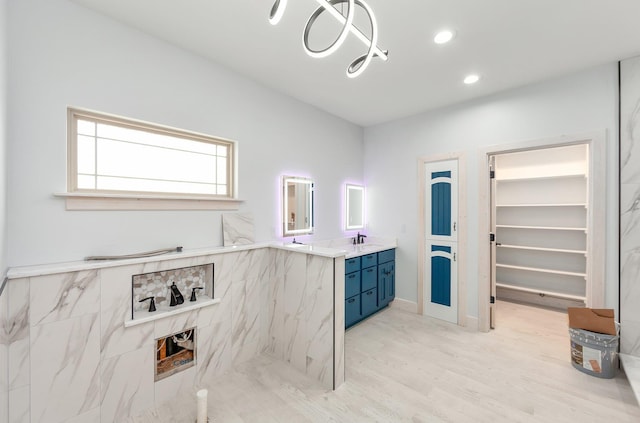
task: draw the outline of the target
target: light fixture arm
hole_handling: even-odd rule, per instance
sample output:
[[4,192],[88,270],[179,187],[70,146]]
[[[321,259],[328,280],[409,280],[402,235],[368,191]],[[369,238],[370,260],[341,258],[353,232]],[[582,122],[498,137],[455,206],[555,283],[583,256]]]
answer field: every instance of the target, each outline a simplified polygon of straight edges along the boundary
[[[368,48],[368,52],[354,60],[347,69],[347,77],[355,78],[364,72],[374,57],[379,57],[384,61],[388,61],[388,51],[380,49],[377,44],[378,36],[377,20],[370,6],[363,0],[315,0],[319,5],[307,21],[303,34],[303,46],[305,50],[311,57],[318,58],[326,57],[338,50],[346,39],[349,33],[353,34]],[[311,29],[318,18],[323,12],[327,12],[343,26],[339,35],[335,41],[325,49],[319,50],[314,50],[309,47],[309,36]],[[369,20],[371,28],[371,39],[363,34],[353,23],[356,5],[364,10]],[[281,19],[287,6],[287,0],[275,0],[270,13],[269,22],[275,26]],[[348,6],[346,17],[336,9],[334,5],[344,4],[346,2]]]
[[321,58],[329,56],[339,49],[349,34],[351,26],[353,28],[353,20],[355,12],[354,4],[354,0],[327,0],[331,5],[331,9],[336,10],[333,6],[340,3],[348,3],[347,15],[346,20],[341,13],[337,14],[345,22],[341,22],[343,27],[339,36],[334,43],[325,49],[321,50],[314,50],[309,47],[309,41],[308,39],[311,28],[321,14],[327,10],[327,8],[320,7],[316,9],[307,22],[304,29],[303,36],[303,45],[308,55],[315,58]]

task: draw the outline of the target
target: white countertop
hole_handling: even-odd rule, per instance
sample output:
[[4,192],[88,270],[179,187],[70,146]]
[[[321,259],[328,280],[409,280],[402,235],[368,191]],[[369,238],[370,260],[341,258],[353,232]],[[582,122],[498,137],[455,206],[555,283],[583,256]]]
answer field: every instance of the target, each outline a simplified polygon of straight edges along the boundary
[[272,243],[270,247],[311,254],[333,258],[343,256],[350,258],[386,250],[396,248],[397,246],[395,241],[376,241],[376,242],[353,245],[354,244],[347,244],[326,246],[325,242],[309,244],[277,243]]
[[353,245],[346,247],[345,246],[346,256],[347,259],[354,257],[370,254],[377,252],[384,251],[390,249],[396,248],[396,243],[388,243],[376,244],[372,243],[370,244],[365,244]]
[[346,251],[338,248],[321,246],[314,244],[297,244],[282,242],[270,243],[270,247],[289,251],[310,254],[332,258],[340,257],[346,255]]
[[365,238],[365,244],[353,245],[349,242],[352,238],[344,238],[336,240],[323,241],[310,244],[296,244],[284,242],[267,242],[226,247],[220,246],[195,249],[184,249],[180,252],[174,252],[155,256],[129,259],[123,259],[88,261],[78,261],[27,266],[15,267],[10,268],[7,273],[7,279],[13,279],[104,268],[115,267],[127,265],[196,257],[206,255],[221,254],[263,248],[275,248],[295,252],[333,258],[345,256],[349,258],[394,248],[396,248],[396,241],[385,240],[373,238]]
[[174,252],[155,256],[138,258],[88,261],[77,261],[17,267],[10,268],[7,273],[7,279],[13,279],[79,271],[105,268],[136,264],[162,261],[195,257],[206,255],[221,254],[263,248],[274,248],[333,258],[343,256],[347,253],[341,249],[305,244],[295,244],[280,242],[266,242],[251,244],[225,247],[221,246],[195,249],[184,249],[180,252]]

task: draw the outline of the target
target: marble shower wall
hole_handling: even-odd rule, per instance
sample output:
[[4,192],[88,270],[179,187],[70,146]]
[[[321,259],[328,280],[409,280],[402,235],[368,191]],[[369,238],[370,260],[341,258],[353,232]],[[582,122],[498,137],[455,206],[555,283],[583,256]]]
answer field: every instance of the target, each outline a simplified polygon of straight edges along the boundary
[[8,305],[7,298],[8,296],[6,289],[0,296],[0,423],[8,423],[8,344],[9,344],[6,327],[7,329]]
[[[342,299],[337,299],[334,285],[334,261],[340,260],[344,263],[344,258],[337,259],[280,250],[276,250],[272,255],[273,262],[270,286],[268,318],[268,339],[266,352],[289,363],[298,370],[322,382],[323,388],[334,389],[334,324],[337,320],[343,323],[336,333],[344,333],[344,319],[334,319],[334,303],[343,304],[345,295],[342,290]],[[344,286],[344,281],[337,278],[335,282],[336,286]],[[342,342],[338,348],[342,351]]]
[[226,213],[222,215],[223,235],[223,245],[228,246],[252,244],[255,242],[255,237],[254,218],[252,213]]
[[[195,393],[197,389],[213,386],[217,378],[235,365],[265,353],[275,354],[332,389],[335,370],[341,373],[340,384],[344,378],[343,345],[338,350],[338,370],[334,369],[334,330],[345,327],[343,317],[334,320],[334,261],[342,263],[342,271],[337,275],[344,275],[344,257],[335,259],[291,252],[265,247],[253,249],[105,268],[12,279],[0,299],[0,341],[0,362],[7,375],[0,374],[0,423],[37,422],[55,423],[120,422],[149,410],[157,409],[180,393]],[[126,328],[123,323],[131,318],[131,275],[214,263],[215,296],[221,303]],[[155,339],[190,328],[197,326],[197,358],[195,366],[154,383]]]
[[0,406],[0,422],[28,422],[29,410],[28,398],[29,394],[29,337],[28,314],[29,310],[28,303],[28,284],[18,282],[14,284],[9,281],[0,299],[0,366]]
[[620,148],[621,157],[620,196],[621,205],[620,212],[620,253],[621,265],[620,290],[621,352],[640,357],[640,57],[621,61],[620,100],[621,125],[620,130],[621,143]]
[[[215,384],[216,377],[241,362],[262,353],[266,344],[266,323],[270,256],[268,247],[253,250],[50,275],[10,280],[2,301],[10,304],[4,332],[8,333],[7,352],[9,365],[8,386],[8,415],[2,422],[119,422],[128,417],[156,407],[174,397],[176,393],[192,391]],[[131,275],[204,264],[215,263],[214,283],[219,304],[126,328],[123,323],[131,317]],[[154,383],[155,339],[194,326],[198,328],[196,366]]]

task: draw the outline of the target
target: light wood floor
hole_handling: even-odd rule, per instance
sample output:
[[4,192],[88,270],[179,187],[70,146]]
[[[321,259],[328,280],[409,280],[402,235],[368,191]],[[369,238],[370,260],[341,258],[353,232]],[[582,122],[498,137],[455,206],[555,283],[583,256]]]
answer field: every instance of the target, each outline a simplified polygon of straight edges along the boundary
[[[217,388],[209,389],[209,409],[213,422],[483,422],[561,422],[582,423],[640,422],[640,411],[623,372],[614,379],[600,379],[582,373],[571,367],[566,314],[499,301],[496,329],[488,333],[473,332],[442,322],[389,308],[346,331],[346,383],[334,392],[327,392],[286,365],[268,357],[259,357],[216,381]],[[140,422],[193,422],[195,418],[195,398],[194,411],[185,417],[185,401],[179,413],[168,408],[131,421]]]

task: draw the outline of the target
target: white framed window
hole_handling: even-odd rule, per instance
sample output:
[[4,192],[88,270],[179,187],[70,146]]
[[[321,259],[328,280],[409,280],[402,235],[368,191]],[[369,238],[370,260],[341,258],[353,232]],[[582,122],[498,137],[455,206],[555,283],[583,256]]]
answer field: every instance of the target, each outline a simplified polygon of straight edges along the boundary
[[[145,198],[195,201],[202,200],[235,200],[235,142],[191,132],[75,108],[68,108],[68,197],[85,198]],[[209,205],[201,208],[216,208]]]

